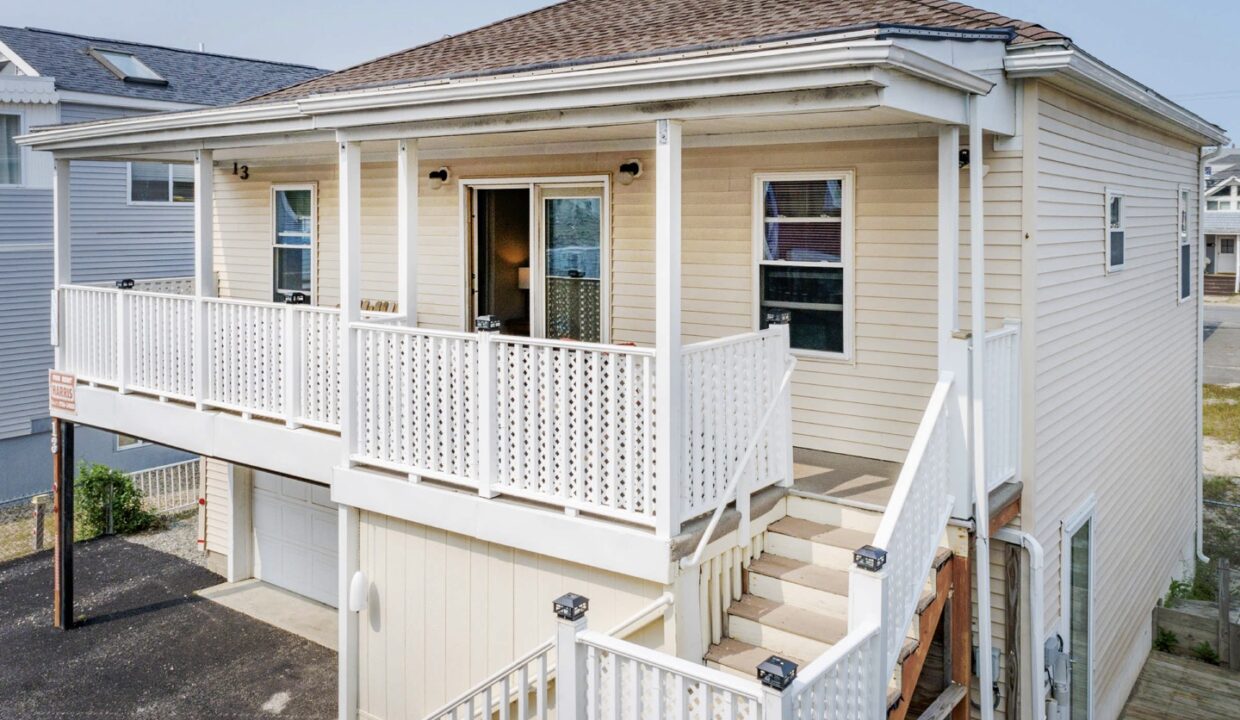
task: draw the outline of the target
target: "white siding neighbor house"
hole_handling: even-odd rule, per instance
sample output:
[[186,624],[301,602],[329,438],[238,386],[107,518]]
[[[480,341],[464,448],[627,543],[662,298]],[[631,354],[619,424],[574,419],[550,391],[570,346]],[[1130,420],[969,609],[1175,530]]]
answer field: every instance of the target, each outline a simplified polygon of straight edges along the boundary
[[1240,292],[1240,283],[1237,279],[1237,243],[1240,239],[1240,152],[1233,147],[1221,149],[1205,158],[1205,213],[1202,218],[1205,237],[1205,289],[1207,294],[1231,295]]
[[[19,147],[14,138],[39,126],[77,123],[232,103],[325,72],[313,68],[237,58],[38,29],[0,26],[0,502],[47,491],[51,486],[47,373],[53,362],[47,322],[52,286],[52,160],[50,154]],[[160,283],[161,288],[192,290],[194,187],[191,175],[183,165],[119,161],[78,163],[72,170],[74,248],[73,281],[111,284],[120,279],[184,278],[179,284]],[[86,430],[78,438],[79,458],[133,471],[193,457],[188,454],[100,431]]]
[[[833,718],[914,718],[932,704],[955,717],[1116,718],[1151,644],[1149,613],[1170,580],[1190,573],[1197,550],[1202,285],[1201,148],[1226,143],[1224,132],[1115,70],[1052,30],[953,3],[572,0],[225,107],[33,130],[17,142],[52,155],[55,178],[56,362],[76,401],[56,418],[186,448],[211,458],[204,514],[210,563],[231,582],[261,580],[338,609],[340,718],[538,717]],[[196,181],[192,295],[85,285],[68,274],[77,252],[68,177],[80,163],[102,158],[182,164]]]

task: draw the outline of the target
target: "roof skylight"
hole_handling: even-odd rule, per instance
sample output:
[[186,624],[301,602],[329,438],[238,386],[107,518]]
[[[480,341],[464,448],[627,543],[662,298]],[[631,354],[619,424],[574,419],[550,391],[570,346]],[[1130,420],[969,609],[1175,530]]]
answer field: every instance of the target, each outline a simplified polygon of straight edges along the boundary
[[90,54],[110,71],[122,80],[143,83],[165,85],[168,81],[153,70],[133,54],[121,51],[96,48],[91,48]]

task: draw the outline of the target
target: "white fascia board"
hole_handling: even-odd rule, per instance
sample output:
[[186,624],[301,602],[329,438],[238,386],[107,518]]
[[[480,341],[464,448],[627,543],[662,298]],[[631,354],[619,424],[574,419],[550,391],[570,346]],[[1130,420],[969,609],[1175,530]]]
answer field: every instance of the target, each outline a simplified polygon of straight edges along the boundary
[[141,110],[157,112],[192,110],[213,107],[209,105],[146,99],[78,91],[62,90],[59,94],[62,102],[107,107]]
[[1047,78],[1061,76],[1121,101],[1136,105],[1155,115],[1167,125],[1202,146],[1227,145],[1228,139],[1225,131],[1184,108],[1162,97],[1147,87],[1122,74],[1069,43],[1056,42],[1014,47],[1009,49],[1004,65],[1009,78]]
[[39,77],[40,73],[32,66],[9,47],[4,42],[0,41],[0,55],[2,55],[8,60],[14,63],[26,76],[35,77]]
[[[266,133],[274,132],[264,124],[274,121],[300,120],[295,129],[313,129],[313,122],[300,113],[295,103],[236,106],[151,115],[142,115],[39,129],[17,138],[17,143],[41,150],[55,150],[65,147],[95,146],[100,147],[147,142],[159,142],[164,139],[159,133],[190,130],[200,137]],[[275,132],[288,132],[292,129],[277,129]]]
[[55,104],[61,99],[61,95],[56,92],[54,78],[11,75],[0,75],[0,102],[4,102],[28,104]]
[[457,534],[665,585],[671,582],[670,544],[652,533],[620,524],[531,507],[497,498],[483,499],[475,493],[438,487],[358,469],[337,466],[333,476],[331,498],[336,503],[445,530]]

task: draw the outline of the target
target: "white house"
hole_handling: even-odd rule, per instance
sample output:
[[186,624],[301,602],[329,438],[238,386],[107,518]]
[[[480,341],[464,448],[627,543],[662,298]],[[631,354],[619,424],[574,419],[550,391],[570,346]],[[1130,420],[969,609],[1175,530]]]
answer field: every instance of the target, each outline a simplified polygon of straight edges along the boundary
[[1205,234],[1206,272],[1205,286],[1207,294],[1233,294],[1240,291],[1237,281],[1237,242],[1240,238],[1240,152],[1233,148],[1222,148],[1205,159],[1205,212],[1203,224]]
[[[967,718],[969,687],[980,716],[1116,718],[1151,644],[1149,613],[1170,579],[1191,571],[1200,505],[1201,147],[1225,142],[1224,132],[1122,74],[1052,30],[952,3],[572,0],[227,107],[36,130],[19,142],[53,154],[57,171],[57,367],[75,381],[75,408],[56,417],[184,447],[214,458],[204,509],[212,562],[233,582],[254,576],[339,608],[340,717],[543,716],[550,705],[560,717],[908,717],[936,700]],[[75,162],[105,157],[192,163],[197,187],[193,296],[76,286],[66,273],[72,252],[64,179]]]

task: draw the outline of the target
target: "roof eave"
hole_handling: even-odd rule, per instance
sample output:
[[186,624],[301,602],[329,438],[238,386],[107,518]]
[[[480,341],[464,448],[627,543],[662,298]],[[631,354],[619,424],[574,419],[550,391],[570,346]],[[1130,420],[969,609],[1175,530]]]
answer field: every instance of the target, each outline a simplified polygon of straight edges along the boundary
[[1155,115],[1183,135],[1203,147],[1224,144],[1229,141],[1225,130],[1160,95],[1147,87],[1100,61],[1067,41],[1048,41],[1010,46],[1005,61],[1005,70],[1009,78],[1039,78],[1064,77],[1119,100],[1136,105]]

